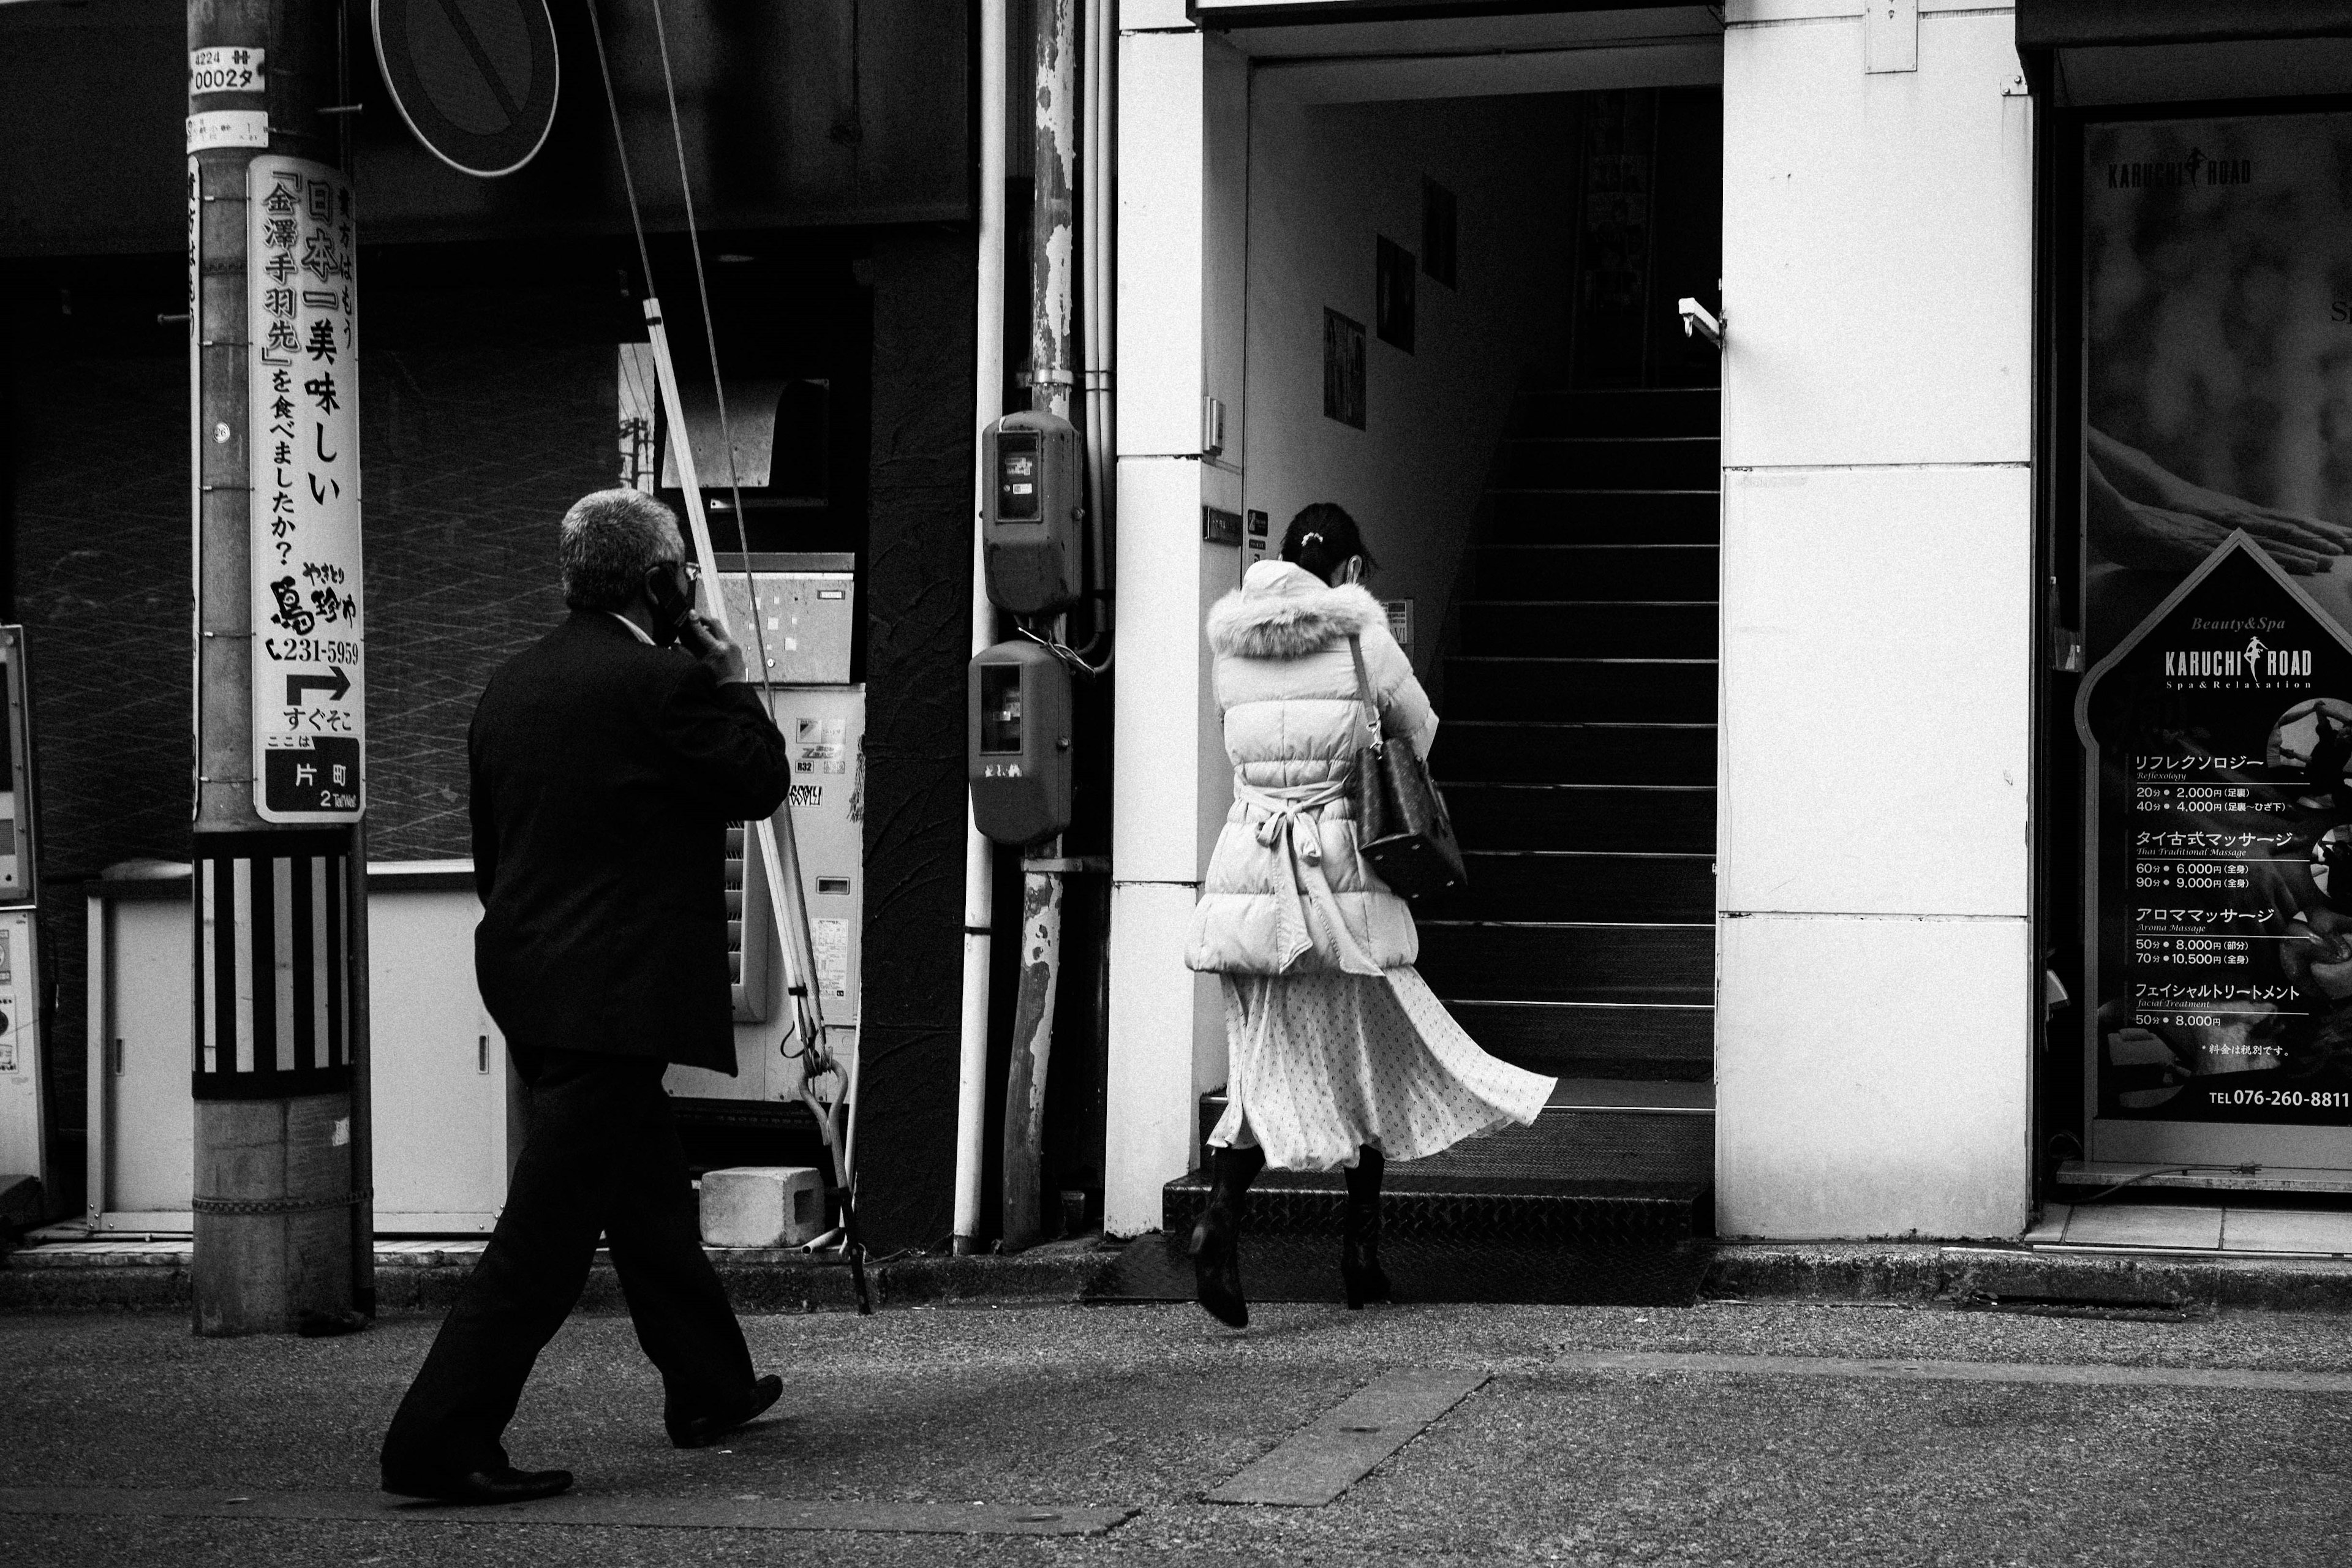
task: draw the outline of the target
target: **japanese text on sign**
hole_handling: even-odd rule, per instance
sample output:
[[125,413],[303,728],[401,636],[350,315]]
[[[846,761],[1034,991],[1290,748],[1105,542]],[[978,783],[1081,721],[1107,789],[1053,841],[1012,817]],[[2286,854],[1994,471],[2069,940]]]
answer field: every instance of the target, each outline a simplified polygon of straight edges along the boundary
[[255,159],[248,167],[252,601],[256,805],[264,819],[287,823],[354,820],[363,809],[364,690],[353,220],[350,184],[341,174],[311,161],[271,156]]

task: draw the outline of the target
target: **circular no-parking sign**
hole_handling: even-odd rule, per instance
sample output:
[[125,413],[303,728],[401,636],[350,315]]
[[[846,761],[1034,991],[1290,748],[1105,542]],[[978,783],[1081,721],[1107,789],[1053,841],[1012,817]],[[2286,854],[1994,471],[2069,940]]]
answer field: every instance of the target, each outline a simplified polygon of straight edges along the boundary
[[489,178],[513,173],[534,157],[551,129],[560,76],[556,40],[545,0],[372,0],[373,27],[378,58],[395,105],[417,139],[440,160],[464,174]]

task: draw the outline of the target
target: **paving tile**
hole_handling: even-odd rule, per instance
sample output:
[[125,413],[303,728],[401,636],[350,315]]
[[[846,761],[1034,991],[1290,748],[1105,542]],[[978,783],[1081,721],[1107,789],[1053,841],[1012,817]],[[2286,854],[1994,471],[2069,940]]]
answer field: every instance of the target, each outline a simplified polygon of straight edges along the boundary
[[2106,1246],[2217,1250],[2221,1247],[2224,1210],[2220,1207],[2126,1205],[2074,1205],[2069,1215],[2063,1236],[2067,1246]]
[[2288,1211],[2233,1208],[2227,1211],[2222,1247],[2231,1251],[2310,1253],[2352,1255],[2352,1213],[2322,1211]]

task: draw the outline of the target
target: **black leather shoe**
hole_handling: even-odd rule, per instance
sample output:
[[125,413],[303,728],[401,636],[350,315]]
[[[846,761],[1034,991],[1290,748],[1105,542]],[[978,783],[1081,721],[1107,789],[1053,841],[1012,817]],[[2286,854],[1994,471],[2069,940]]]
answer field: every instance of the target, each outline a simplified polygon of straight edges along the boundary
[[708,1447],[719,1438],[751,1422],[773,1405],[781,1396],[783,1385],[780,1375],[770,1374],[756,1380],[748,1401],[734,1413],[719,1415],[708,1415],[679,1419],[666,1419],[665,1425],[673,1445],[680,1449]]
[[1246,1148],[1220,1147],[1213,1150],[1212,1190],[1190,1240],[1199,1304],[1219,1321],[1234,1329],[1247,1328],[1249,1317],[1239,1268],[1238,1250],[1245,1194],[1265,1163],[1262,1148],[1254,1145]]
[[1213,1205],[1197,1224],[1189,1241],[1192,1255],[1198,1303],[1219,1321],[1234,1329],[1246,1329],[1250,1318],[1238,1268],[1237,1227],[1229,1210]]
[[1386,1302],[1392,1300],[1391,1285],[1378,1259],[1381,1233],[1380,1189],[1386,1163],[1381,1152],[1367,1144],[1360,1149],[1358,1164],[1344,1171],[1347,1191],[1340,1267],[1348,1310],[1359,1310],[1368,1301]]
[[521,1502],[553,1497],[568,1489],[573,1483],[572,1472],[563,1469],[524,1471],[502,1465],[495,1468],[480,1468],[460,1473],[432,1476],[406,1476],[384,1473],[382,1489],[388,1493],[455,1504],[472,1505]]

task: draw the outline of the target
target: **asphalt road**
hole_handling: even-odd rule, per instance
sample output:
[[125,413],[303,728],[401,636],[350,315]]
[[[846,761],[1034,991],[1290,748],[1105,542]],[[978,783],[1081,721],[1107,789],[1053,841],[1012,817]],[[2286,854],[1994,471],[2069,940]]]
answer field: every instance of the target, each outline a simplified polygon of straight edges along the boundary
[[[743,1561],[828,1563],[1593,1563],[2347,1564],[2352,1547],[2352,1320],[2306,1315],[2230,1315],[2187,1322],[2090,1321],[1895,1308],[1721,1303],[1690,1310],[1263,1307],[1251,1331],[1229,1334],[1191,1307],[971,1308],[747,1319],[756,1359],[789,1377],[783,1413],[719,1450],[672,1451],[659,1429],[657,1384],[624,1319],[576,1318],[549,1350],[508,1441],[517,1463],[575,1468],[583,1499],[1108,1505],[1140,1510],[1106,1535],[1044,1538],[412,1520],[300,1521],[0,1513],[0,1563],[696,1563]],[[368,1493],[379,1433],[435,1324],[406,1318],[343,1341],[197,1341],[175,1317],[59,1314],[0,1317],[0,1487]],[[1484,1371],[1489,1380],[1328,1506],[1301,1509],[1210,1504],[1202,1497],[1373,1380],[1403,1369]],[[2284,1387],[2091,1382],[1871,1375],[1869,1368],[1715,1361],[1697,1370],[1593,1368],[1573,1359],[1603,1351],[2287,1373]]]

